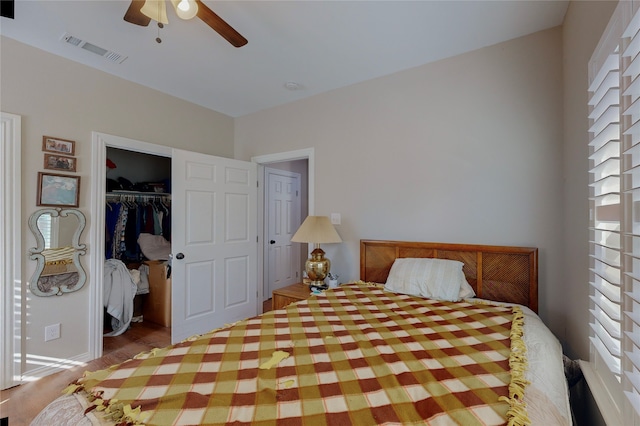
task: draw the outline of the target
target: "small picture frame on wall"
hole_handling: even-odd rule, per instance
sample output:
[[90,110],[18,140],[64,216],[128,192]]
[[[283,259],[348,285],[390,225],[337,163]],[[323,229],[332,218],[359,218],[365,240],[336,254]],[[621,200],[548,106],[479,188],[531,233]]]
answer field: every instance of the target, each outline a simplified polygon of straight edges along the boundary
[[76,158],[72,157],[50,154],[44,154],[44,169],[67,171],[72,172],[76,172]]
[[43,172],[38,172],[37,206],[68,207],[79,207],[80,177],[78,176],[55,174]]
[[43,144],[42,151],[57,153],[67,155],[75,155],[75,141],[68,140],[47,136],[43,136]]

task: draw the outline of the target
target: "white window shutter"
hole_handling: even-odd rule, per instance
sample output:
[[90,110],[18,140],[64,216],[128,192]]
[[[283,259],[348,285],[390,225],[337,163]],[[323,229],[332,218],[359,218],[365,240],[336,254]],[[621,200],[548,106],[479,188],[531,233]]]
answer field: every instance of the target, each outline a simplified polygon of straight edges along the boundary
[[621,373],[621,313],[620,308],[621,262],[620,157],[620,125],[619,56],[616,50],[608,56],[592,81],[589,88],[590,152],[590,206],[591,210],[590,231],[590,258],[591,338],[592,344],[608,367],[618,380]]
[[624,238],[624,252],[623,265],[624,275],[622,300],[624,337],[623,342],[624,357],[622,367],[624,373],[623,388],[637,414],[640,415],[640,32],[640,12],[636,12],[621,36],[621,77],[620,81],[621,93],[621,126],[623,161],[622,160],[624,220],[622,227]]

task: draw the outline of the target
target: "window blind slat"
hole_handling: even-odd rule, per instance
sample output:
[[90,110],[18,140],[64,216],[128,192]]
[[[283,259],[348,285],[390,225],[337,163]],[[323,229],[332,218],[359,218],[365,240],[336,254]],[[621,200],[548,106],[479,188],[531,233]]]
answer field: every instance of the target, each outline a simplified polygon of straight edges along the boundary
[[615,142],[619,142],[620,128],[619,122],[614,122],[605,127],[602,131],[593,137],[589,144],[593,148],[595,152],[603,146],[608,143],[613,141]]
[[619,233],[606,230],[602,230],[595,228],[593,236],[593,242],[607,248],[614,249],[619,251],[621,247],[620,244],[620,237]]
[[[599,311],[608,318],[616,322],[619,322],[621,317],[620,312],[616,303],[610,300],[603,294],[596,290],[595,294],[589,297],[594,302],[596,311]],[[612,334],[616,336],[620,336],[621,335],[620,331]],[[596,319],[604,318],[599,315],[595,315]],[[608,322],[605,317],[601,322]]]
[[[634,345],[633,350],[631,351],[625,351],[625,355],[627,356],[634,366],[634,368],[639,369],[640,371],[640,348],[638,345]],[[634,337],[633,335],[632,338]]]
[[[595,164],[598,164],[610,157],[618,157],[620,150],[620,144],[619,140],[615,139],[616,140],[609,140],[601,146],[598,150],[594,150],[593,154],[589,155],[589,159],[595,162]],[[619,131],[619,125],[618,128]]]
[[[623,96],[629,96],[632,102],[636,101],[640,92],[640,81],[638,78],[627,75],[626,77],[631,78],[633,82],[626,87],[623,93]],[[640,67],[640,61],[635,61],[629,66],[628,71],[632,67]]]
[[602,115],[593,118],[593,122],[588,131],[597,135],[603,131],[607,126],[613,123],[618,123],[619,117],[619,113],[620,109],[618,105],[609,105]]
[[630,136],[631,140],[630,142],[633,147],[639,146],[640,142],[640,120],[634,123],[629,128],[624,131],[624,135]]
[[638,100],[638,93],[640,93],[640,79],[636,78],[634,82],[635,86],[634,87],[630,87],[625,91],[624,95],[629,97],[628,104],[624,108],[622,114],[630,118],[631,123],[636,123],[640,118],[640,100]]
[[621,356],[620,345],[619,339],[616,338],[610,334],[602,324],[601,322],[597,321],[595,323],[591,324],[591,326],[595,333],[598,339],[602,342],[604,347],[606,347],[608,353],[614,358],[619,360]]
[[620,269],[613,266],[607,264],[596,258],[592,269],[593,273],[597,274],[610,283],[614,285],[620,285]]
[[[601,332],[598,334],[600,339],[604,341],[614,342],[615,340],[619,340],[620,336],[617,332],[617,329],[619,329],[619,324],[616,322],[605,316],[599,315],[597,310],[590,310],[591,314],[598,318],[596,325],[600,328]],[[606,346],[614,346],[613,342],[612,344]],[[620,348],[616,347],[616,351]]]
[[605,145],[605,144],[613,142],[619,142],[620,128],[619,122],[614,122],[606,126],[599,134],[595,135],[589,144],[593,149],[595,153]]
[[630,62],[627,66],[627,67],[622,74],[625,77],[633,77],[638,75],[640,68],[640,60],[637,60],[638,56],[635,56],[635,59]]
[[612,175],[614,176],[608,176],[596,182],[591,185],[594,189],[594,196],[598,196],[607,194],[612,193],[618,193],[620,186],[620,180],[619,176]]
[[588,118],[595,119],[604,116],[607,109],[614,105],[618,105],[620,97],[620,92],[618,87],[612,87],[607,89],[602,98],[598,103],[594,105],[592,110],[588,117]]
[[594,257],[601,260],[606,263],[615,267],[620,268],[620,260],[621,256],[619,250],[614,250],[604,247],[600,245],[594,244]]
[[606,365],[611,369],[613,373],[619,375],[621,371],[620,363],[620,358],[613,355],[612,354],[607,347],[603,344],[601,340],[597,338],[591,338],[591,342],[604,360]]
[[637,57],[637,56],[640,51],[640,38],[636,37],[636,34],[631,34],[627,35],[623,35],[623,37],[630,38],[631,40],[627,45],[624,50],[622,54],[623,57],[633,58]]
[[[619,76],[613,74],[619,71],[619,63],[618,54],[610,54],[596,76],[590,85],[588,89],[590,93],[600,93],[600,96],[593,95],[589,101],[589,105],[595,105],[604,94],[609,87],[618,86]],[[598,88],[604,88],[599,92],[598,92]]]
[[[606,280],[603,276],[597,275],[594,282],[594,287],[608,299],[614,302],[619,303],[620,297],[619,284]],[[614,281],[616,278],[619,282],[619,278],[614,277]]]
[[[624,293],[635,302],[640,304],[640,286],[638,282],[638,279],[634,277],[633,287],[632,291],[628,291]],[[640,318],[640,312],[634,312],[634,316]],[[639,324],[640,324],[640,321],[635,321]]]
[[[635,325],[635,327],[639,327],[640,321],[640,313],[635,313],[627,311],[625,314]],[[625,332],[625,333],[629,339],[636,347],[640,347],[640,337],[637,333]]]
[[593,180],[600,180],[608,176],[619,176],[619,171],[620,161],[618,157],[614,158],[610,158],[603,162],[594,166],[589,173],[593,174]]

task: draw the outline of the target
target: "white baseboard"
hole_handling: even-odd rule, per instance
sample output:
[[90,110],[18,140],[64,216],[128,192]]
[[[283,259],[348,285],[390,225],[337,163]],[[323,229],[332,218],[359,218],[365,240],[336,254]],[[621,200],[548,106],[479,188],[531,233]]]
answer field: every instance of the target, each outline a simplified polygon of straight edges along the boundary
[[39,367],[23,372],[20,382],[23,383],[34,381],[52,374],[68,370],[75,367],[85,365],[92,360],[88,351],[86,353],[78,355],[74,357],[65,359],[43,358],[26,354],[27,364],[45,364]]

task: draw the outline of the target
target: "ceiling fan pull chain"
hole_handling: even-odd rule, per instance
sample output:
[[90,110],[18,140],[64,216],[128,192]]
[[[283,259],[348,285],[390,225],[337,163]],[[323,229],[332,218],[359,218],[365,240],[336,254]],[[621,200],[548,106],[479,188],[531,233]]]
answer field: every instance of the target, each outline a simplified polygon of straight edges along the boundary
[[161,43],[162,41],[160,37],[160,29],[161,29],[165,26],[160,22],[157,23],[158,28],[157,32],[157,36],[155,40],[157,43]]

